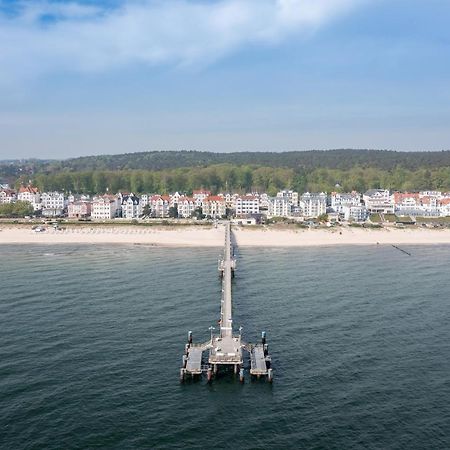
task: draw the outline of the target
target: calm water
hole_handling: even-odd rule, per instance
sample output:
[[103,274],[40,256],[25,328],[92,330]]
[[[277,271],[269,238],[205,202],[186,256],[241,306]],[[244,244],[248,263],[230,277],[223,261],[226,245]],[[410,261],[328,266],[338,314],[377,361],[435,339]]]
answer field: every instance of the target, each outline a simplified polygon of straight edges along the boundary
[[388,246],[305,249],[240,249],[234,294],[235,324],[244,326],[244,337],[251,342],[259,339],[261,330],[266,330],[275,370],[274,385],[246,380],[243,386],[228,376],[208,385],[203,381],[179,385],[178,376],[187,330],[193,330],[195,341],[207,340],[209,326],[216,323],[219,313],[220,288],[215,267],[220,249],[163,249],[140,246],[1,246],[0,251],[2,265],[0,300],[0,447],[5,449],[170,448],[296,449],[301,448],[324,449],[442,449],[450,447],[450,247],[405,247],[414,255],[409,257]]

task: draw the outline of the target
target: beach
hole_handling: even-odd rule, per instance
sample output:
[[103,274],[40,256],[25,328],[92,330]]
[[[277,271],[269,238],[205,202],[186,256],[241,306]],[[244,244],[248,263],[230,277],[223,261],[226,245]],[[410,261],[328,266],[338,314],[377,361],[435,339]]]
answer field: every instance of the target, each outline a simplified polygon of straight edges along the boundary
[[[100,227],[78,226],[68,227],[64,230],[54,230],[49,228],[44,232],[34,232],[30,226],[22,226],[6,225],[0,227],[0,244],[126,244],[179,247],[223,247],[224,231],[223,226],[213,227],[160,227],[117,226]],[[370,229],[351,227],[339,227],[328,229],[279,229],[268,227],[233,227],[233,236],[237,245],[243,247],[296,247],[346,245],[413,244],[450,244],[450,230],[446,229],[396,228]]]

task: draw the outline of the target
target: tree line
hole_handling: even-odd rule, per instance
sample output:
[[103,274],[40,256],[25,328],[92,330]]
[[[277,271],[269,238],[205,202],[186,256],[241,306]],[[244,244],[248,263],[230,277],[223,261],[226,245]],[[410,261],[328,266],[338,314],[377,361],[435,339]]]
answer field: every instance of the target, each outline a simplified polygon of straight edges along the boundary
[[205,167],[193,167],[158,170],[106,170],[62,171],[51,173],[38,173],[31,176],[27,174],[16,179],[16,187],[30,181],[42,191],[51,191],[56,190],[68,192],[93,194],[106,192],[165,193],[176,191],[190,193],[194,190],[201,188],[210,190],[214,193],[229,191],[246,193],[253,191],[266,192],[270,195],[275,195],[278,190],[287,188],[300,192],[340,191],[345,192],[355,190],[362,192],[371,188],[382,188],[405,191],[418,190],[450,190],[450,166],[431,169],[423,168],[412,170],[400,166],[387,170],[374,167],[355,166],[349,169],[339,169],[319,168],[307,170],[302,167],[294,168],[285,168],[251,165],[218,164]]

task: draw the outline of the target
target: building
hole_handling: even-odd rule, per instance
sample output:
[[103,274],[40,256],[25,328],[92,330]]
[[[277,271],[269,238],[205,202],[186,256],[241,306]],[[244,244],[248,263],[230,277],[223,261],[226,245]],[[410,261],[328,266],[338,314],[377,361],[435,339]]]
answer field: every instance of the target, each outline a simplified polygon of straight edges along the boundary
[[196,207],[196,202],[194,198],[192,197],[182,196],[180,197],[179,197],[177,205],[178,217],[185,218],[190,218],[194,214]]
[[391,197],[391,202],[393,203],[394,209],[395,214],[402,216],[419,216],[423,214],[423,207],[420,194],[418,193],[408,193],[395,192]]
[[326,213],[327,203],[327,194],[322,192],[323,193],[311,193],[307,192],[302,195],[298,205],[302,208],[303,217],[316,218]]
[[277,193],[277,198],[282,198],[287,199],[292,206],[298,206],[299,204],[299,193],[291,190],[282,190]]
[[141,210],[140,199],[132,193],[130,194],[122,196],[121,205],[121,213],[123,218],[130,219],[138,219],[141,215]]
[[69,203],[68,208],[68,219],[76,219],[87,218],[91,216],[92,206],[92,202],[88,201],[79,200]]
[[355,191],[349,193],[340,193],[332,192],[330,198],[330,206],[332,211],[338,213],[343,214],[345,208],[349,208],[355,206],[361,206],[361,194]]
[[90,195],[83,194],[77,195],[79,194],[72,194],[70,193],[67,198],[67,204],[73,203],[79,201],[91,201],[90,196]]
[[180,199],[182,196],[180,193],[176,192],[174,194],[170,194],[169,196],[170,200],[170,207],[174,207],[179,204],[178,203]]
[[15,202],[17,199],[17,194],[14,190],[7,188],[2,188],[0,191],[0,204],[11,203]]
[[223,196],[208,196],[203,200],[202,205],[202,210],[203,214],[207,217],[216,218],[221,218],[226,216],[226,202]]
[[92,208],[91,215],[92,219],[99,220],[108,220],[117,217],[119,209],[119,202],[118,198],[112,195],[104,195],[102,196],[94,197],[92,204]]
[[259,200],[257,197],[250,195],[244,196],[238,196],[235,200],[235,212],[237,216],[244,215],[260,214],[259,202]]
[[278,196],[269,199],[268,214],[266,214],[270,217],[290,217],[292,214],[292,207],[291,200],[287,197]]
[[387,214],[390,213],[394,213],[394,206],[390,196],[389,190],[379,189],[372,189],[363,194],[363,200],[366,207],[369,213],[383,213]]
[[356,222],[363,222],[367,220],[369,215],[368,212],[367,208],[363,205],[357,205],[359,206],[352,205],[354,206],[345,206],[343,211],[345,220],[348,220]]
[[211,195],[211,192],[206,190],[194,190],[193,193],[193,198],[195,199],[197,208],[198,207],[201,207],[202,205],[203,200],[207,197]]
[[64,194],[60,192],[54,191],[56,192],[46,192],[42,193],[41,198],[41,203],[42,209],[61,209],[61,210],[65,208],[65,201]]
[[165,195],[155,195],[150,198],[151,216],[153,217],[164,218],[169,217],[170,201],[170,197]]
[[444,217],[449,216],[450,216],[450,198],[448,197],[444,198],[443,197],[440,201],[440,215]]
[[17,196],[17,200],[24,201],[28,201],[32,205],[34,210],[37,211],[41,209],[40,194],[39,190],[35,187],[29,185],[27,186],[21,186]]
[[444,199],[441,193],[427,191],[425,192],[414,193],[404,192],[395,192],[391,197],[391,201],[393,205],[395,214],[399,216],[410,216],[414,217],[421,216],[438,217],[443,213],[441,211]]

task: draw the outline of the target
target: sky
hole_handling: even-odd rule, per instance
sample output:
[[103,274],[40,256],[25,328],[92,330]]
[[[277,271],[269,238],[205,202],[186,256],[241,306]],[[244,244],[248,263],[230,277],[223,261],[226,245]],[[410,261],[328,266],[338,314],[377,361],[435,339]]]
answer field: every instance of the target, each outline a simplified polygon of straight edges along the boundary
[[276,151],[345,148],[371,148],[407,151],[448,150],[450,145],[450,2],[445,0],[122,0],[26,1],[0,0],[0,159],[33,158],[63,158],[86,155],[159,150],[248,151]]

